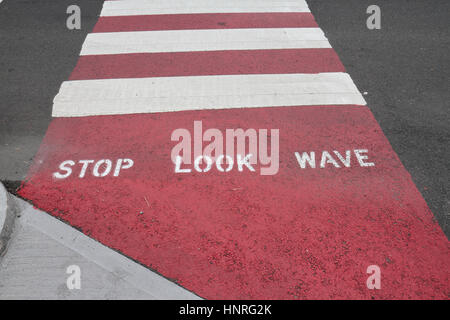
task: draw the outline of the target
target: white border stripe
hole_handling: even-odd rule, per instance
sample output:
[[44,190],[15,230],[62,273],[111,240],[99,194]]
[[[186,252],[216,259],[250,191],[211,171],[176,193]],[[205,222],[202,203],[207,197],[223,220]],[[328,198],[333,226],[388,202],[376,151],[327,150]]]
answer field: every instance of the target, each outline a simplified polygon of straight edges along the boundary
[[131,79],[113,79],[68,81],[63,83],[58,94],[54,99],[53,112],[53,117],[68,117],[101,115],[165,112],[188,110],[284,106],[311,105],[333,105],[350,104],[365,105],[366,103],[347,73],[320,73],[314,74],[237,75],[145,78]]
[[247,13],[270,12],[310,12],[305,0],[288,1],[260,0],[191,0],[187,1],[173,0],[128,0],[126,1],[105,1],[102,9],[101,16],[119,16],[142,15],[171,14],[208,13]]
[[80,55],[120,54],[150,52],[176,52],[199,51],[230,50],[282,49],[295,48],[332,48],[320,28],[277,28],[261,29],[257,29],[179,30],[124,32],[100,33],[92,33],[88,35],[83,45]]

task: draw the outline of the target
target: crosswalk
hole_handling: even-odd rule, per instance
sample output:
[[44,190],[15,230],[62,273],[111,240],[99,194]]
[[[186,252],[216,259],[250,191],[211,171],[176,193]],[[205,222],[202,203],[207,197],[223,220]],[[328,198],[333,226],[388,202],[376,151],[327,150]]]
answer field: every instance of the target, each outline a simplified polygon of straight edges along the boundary
[[[449,243],[426,204],[378,125],[362,96],[312,15],[305,1],[239,0],[202,0],[184,1],[106,0],[97,24],[82,46],[78,62],[68,81],[63,82],[53,104],[53,119],[27,178],[19,193],[40,208],[78,228],[91,237],[171,279],[202,297],[212,299],[348,299],[446,297],[448,290]],[[270,163],[260,149],[255,167],[239,158],[228,157],[230,166],[226,171],[220,163],[201,168],[195,163],[174,164],[171,154],[178,142],[188,154],[214,146],[223,149],[239,130],[273,153]],[[382,271],[382,290],[369,290],[366,284],[368,266],[378,265]],[[267,176],[260,173],[269,164],[274,167]],[[412,280],[405,284],[405,274]]]
[[[125,114],[191,110],[312,105],[365,105],[365,101],[342,66],[321,29],[317,27],[305,1],[242,1],[238,2],[196,1],[183,5],[178,1],[161,2],[135,1],[105,1],[98,23],[93,33],[88,34],[81,50],[79,62],[70,81],[64,82],[54,101],[53,117],[62,117]],[[130,25],[135,26],[136,30],[130,29]],[[227,28],[230,23],[236,27]]]

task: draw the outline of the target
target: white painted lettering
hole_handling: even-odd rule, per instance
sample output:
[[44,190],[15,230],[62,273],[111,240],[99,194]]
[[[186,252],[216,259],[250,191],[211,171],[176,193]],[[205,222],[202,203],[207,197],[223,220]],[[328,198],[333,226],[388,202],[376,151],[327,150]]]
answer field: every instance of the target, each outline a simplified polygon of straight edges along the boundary
[[[201,155],[197,157],[194,162],[194,166],[197,172],[207,172],[211,169],[212,165],[213,162],[211,158],[207,156],[206,156]],[[206,163],[206,167],[202,170],[200,167],[200,163],[203,162],[203,158],[204,159]]]
[[295,155],[299,164],[302,169],[305,169],[306,167],[306,161],[312,169],[316,167],[315,160],[315,153],[313,150],[310,154],[310,156],[307,152],[303,152],[301,156],[300,155],[298,152],[295,152]]
[[[56,172],[53,174],[53,176],[58,179],[62,179],[66,178],[70,176],[72,172],[71,166],[75,165],[75,162],[71,160],[65,160],[67,161],[63,161],[59,166],[59,168],[60,170],[66,172],[63,174]],[[68,167],[69,166],[71,167]]]
[[365,167],[375,166],[375,163],[371,162],[366,162],[364,161],[368,159],[368,156],[364,155],[361,155],[361,153],[368,153],[368,150],[366,149],[355,149],[354,152],[358,161],[360,165],[360,166]]
[[[131,168],[134,164],[133,160],[129,159],[118,159],[116,164],[113,176],[117,177],[118,176],[119,176],[121,170],[123,169],[127,169]],[[126,164],[123,164],[124,163]]]
[[85,175],[87,169],[89,165],[90,164],[94,162],[94,160],[79,160],[78,163],[82,163],[83,165],[79,175],[79,178],[83,178]]
[[177,173],[190,173],[191,171],[191,169],[181,169],[181,165],[183,162],[183,158],[180,156],[176,156],[175,171]]
[[243,168],[244,164],[250,171],[254,172],[255,170],[249,161],[252,156],[252,154],[247,154],[243,159],[242,157],[239,153],[237,156],[237,160],[238,170],[242,172],[243,170]]

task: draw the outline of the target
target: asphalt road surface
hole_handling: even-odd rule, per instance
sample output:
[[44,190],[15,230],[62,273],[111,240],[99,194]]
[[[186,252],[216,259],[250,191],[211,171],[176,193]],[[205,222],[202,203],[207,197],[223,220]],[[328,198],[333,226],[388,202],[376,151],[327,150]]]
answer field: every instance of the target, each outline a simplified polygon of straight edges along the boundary
[[[448,78],[450,63],[448,56],[450,45],[448,12],[450,12],[450,1],[415,1],[315,0],[308,2],[315,17],[361,92],[367,92],[365,99],[394,149],[409,172],[447,236],[450,236],[449,163],[450,126]],[[67,80],[75,65],[84,39],[94,26],[103,1],[95,0],[70,1],[62,0],[4,0],[0,5],[0,80],[0,179],[13,189],[24,179],[33,157],[38,149],[51,118],[52,101],[62,81]],[[82,30],[67,30],[66,25],[66,8],[73,3],[79,5],[82,13]],[[373,3],[380,6],[382,15],[381,30],[368,30],[366,26],[366,8]]]
[[[81,47],[86,36],[92,29],[98,18],[103,1],[91,0],[74,1],[68,0],[5,0],[0,5],[0,77],[1,81],[0,92],[0,180],[13,185],[24,179],[34,156],[37,151],[51,119],[52,102],[62,82],[68,78],[76,64]],[[66,26],[67,17],[66,10],[68,6],[75,3],[80,6],[82,15],[81,30],[69,30]]]

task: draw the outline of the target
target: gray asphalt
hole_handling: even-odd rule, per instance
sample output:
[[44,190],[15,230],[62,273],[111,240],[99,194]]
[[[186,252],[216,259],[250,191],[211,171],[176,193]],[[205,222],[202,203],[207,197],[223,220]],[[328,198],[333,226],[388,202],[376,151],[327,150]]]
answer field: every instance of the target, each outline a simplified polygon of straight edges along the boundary
[[[449,22],[450,0],[436,0],[432,2],[425,0],[309,0],[309,5],[319,24],[326,34],[360,91],[369,93],[365,96],[369,106],[390,142],[424,197],[447,236],[450,237],[449,161],[450,129],[450,92],[449,88],[450,60],[447,54],[450,50]],[[76,63],[85,36],[93,27],[100,11],[102,0],[4,0],[0,5],[0,177],[12,190],[23,179],[44,135],[50,120],[52,101],[62,81],[67,80]],[[65,27],[66,9],[69,4],[79,4],[82,12],[82,31],[70,31]],[[366,9],[371,3],[381,7],[381,30],[367,30],[366,25]]]
[[[97,0],[4,0],[0,5],[0,180],[14,186],[24,179],[33,157],[36,153],[49,124],[51,119],[52,102],[62,82],[67,79],[76,64],[81,47],[87,34],[91,31],[97,20],[103,1]],[[68,30],[66,26],[67,7],[72,4],[80,5],[82,19],[81,30]]]

